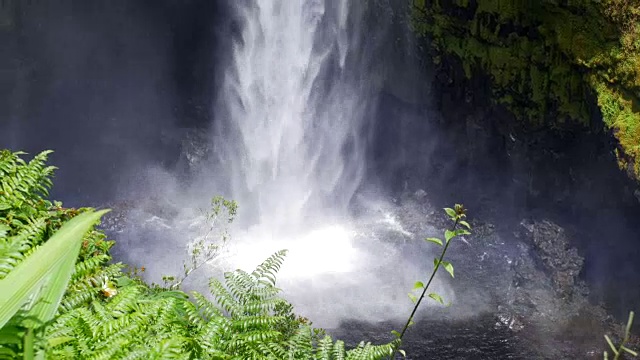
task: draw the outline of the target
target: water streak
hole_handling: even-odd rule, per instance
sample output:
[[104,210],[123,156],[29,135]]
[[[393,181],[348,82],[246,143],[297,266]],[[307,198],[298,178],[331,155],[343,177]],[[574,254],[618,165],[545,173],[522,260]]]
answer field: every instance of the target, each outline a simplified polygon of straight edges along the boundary
[[308,222],[305,218],[327,212],[323,209],[329,205],[333,214],[344,211],[363,176],[364,144],[361,134],[366,100],[360,91],[360,84],[348,80],[345,75],[349,53],[348,0],[328,2],[321,0],[293,1],[262,0],[237,4],[243,27],[241,38],[234,44],[232,65],[228,71],[224,82],[223,101],[219,108],[221,121],[216,129],[215,142],[219,144],[220,162],[229,176],[232,197],[240,202],[244,208],[255,210],[258,224],[268,224],[275,231]]
[[226,73],[213,141],[218,155],[217,172],[228,181],[230,196],[240,204],[242,215],[251,217],[234,236],[228,257],[220,262],[224,267],[250,270],[273,252],[284,248],[290,251],[278,278],[279,285],[300,313],[313,319],[317,325],[333,327],[348,317],[373,321],[404,318],[409,311],[410,302],[397,299],[423,273],[423,265],[399,269],[398,264],[407,261],[401,245],[397,242],[370,234],[380,222],[350,218],[347,210],[364,177],[369,107],[374,101],[368,50],[359,39],[362,4],[345,0],[308,0],[304,1],[260,0],[253,2],[238,2],[237,7],[242,31],[233,48],[231,65]]

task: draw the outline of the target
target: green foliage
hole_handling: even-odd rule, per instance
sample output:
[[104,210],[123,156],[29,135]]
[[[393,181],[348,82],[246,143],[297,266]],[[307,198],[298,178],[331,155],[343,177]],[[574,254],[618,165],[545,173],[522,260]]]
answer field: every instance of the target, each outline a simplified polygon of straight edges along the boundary
[[[93,301],[90,306],[77,308],[58,317],[47,330],[46,337],[48,341],[47,354],[50,358],[123,359],[164,356],[173,359],[344,359],[381,359],[391,354],[392,344],[377,346],[362,342],[356,349],[345,350],[343,342],[335,342],[321,331],[311,328],[307,321],[293,316],[291,305],[277,296],[280,290],[275,287],[274,278],[286,252],[282,251],[273,255],[250,273],[239,270],[225,274],[224,282],[212,278],[210,285],[214,303],[195,291],[189,297],[181,291],[168,291],[157,292],[123,275],[117,295],[105,301]],[[171,348],[170,353],[164,348]]]
[[[637,358],[638,354],[636,351],[629,349],[626,345],[629,340],[634,317],[634,312],[630,312],[627,324],[625,330],[625,334],[623,339],[618,347],[615,346],[613,342],[608,335],[604,335],[606,341],[614,355],[614,360],[618,360],[624,353],[626,353]],[[607,360],[609,359],[609,355],[607,351],[604,351],[604,359]]]
[[[195,291],[189,295],[177,289],[183,279],[205,262],[211,260],[228,237],[226,230],[213,226],[202,239],[197,239],[191,250],[190,264],[185,265],[184,277],[166,288],[145,284],[139,276],[144,269],[134,269],[126,275],[121,264],[110,264],[109,249],[114,242],[107,241],[104,234],[94,229],[81,236],[87,228],[79,228],[78,224],[91,225],[102,212],[94,213],[92,209],[66,209],[59,203],[45,200],[54,168],[44,166],[48,152],[41,153],[28,163],[19,158],[24,154],[2,151],[0,159],[0,168],[3,172],[0,178],[0,267],[3,271],[0,280],[0,315],[4,318],[12,314],[11,321],[0,328],[0,358],[108,359],[381,359],[390,356],[399,341],[384,345],[361,342],[356,348],[347,350],[342,341],[335,341],[321,330],[313,328],[308,320],[294,314],[293,306],[278,296],[280,291],[276,286],[276,276],[287,251],[277,252],[250,273],[239,270],[225,274],[224,281],[211,280],[210,285],[213,302]],[[227,223],[233,220],[238,207],[235,203],[218,197],[213,199],[211,211],[206,214],[210,225],[220,219]],[[17,312],[4,298],[25,287],[27,295],[46,284],[44,291],[29,299],[36,304],[30,309],[43,309],[38,313],[28,313],[30,305]],[[58,258],[66,259],[66,269],[56,264]],[[53,281],[45,281],[46,276],[55,273],[65,276],[55,276]],[[43,296],[51,300],[47,302],[34,302]],[[15,281],[28,278],[30,273],[36,281]],[[66,241],[72,242],[77,248],[62,245]]]
[[79,252],[83,236],[106,211],[96,213],[86,212],[68,222],[48,241],[36,250],[10,272],[0,283],[0,329],[9,323],[16,333],[23,333],[24,342],[22,348],[25,358],[34,358],[33,334],[43,325],[50,321],[56,313],[73,271],[75,262]]
[[[444,239],[430,238],[425,240],[443,248],[440,256],[434,260],[434,269],[427,283],[417,281],[410,296],[416,304],[401,333],[394,330],[395,340],[388,344],[378,345],[362,342],[352,349],[346,349],[344,341],[335,341],[322,330],[314,328],[309,320],[296,315],[292,305],[279,296],[280,291],[276,286],[276,277],[286,255],[286,249],[275,253],[249,273],[241,270],[224,273],[224,280],[210,279],[210,297],[196,292],[185,294],[174,283],[165,288],[146,284],[139,276],[144,268],[123,272],[122,264],[110,264],[109,249],[113,242],[106,241],[103,233],[90,228],[104,212],[95,212],[91,209],[66,209],[45,199],[53,169],[45,166],[47,151],[27,163],[20,158],[21,153],[11,153],[4,151],[1,158],[0,198],[4,204],[0,210],[0,267],[3,271],[0,280],[0,359],[44,359],[323,359],[384,359],[406,353],[399,348],[406,331],[414,322],[414,316],[425,296],[443,305],[445,301],[441,296],[428,290],[435,275],[441,267],[453,278],[454,266],[443,258],[453,239],[468,234],[471,227],[465,220],[465,209],[460,205],[444,210],[454,225],[444,232]],[[203,242],[196,242],[202,251],[191,255],[192,270],[215,257],[217,249],[206,248],[211,234],[213,241],[227,240],[227,231],[212,225]],[[208,224],[232,222],[238,207],[235,203],[218,197],[213,199],[211,211],[207,213]],[[609,337],[605,337],[617,360],[624,352],[635,356],[635,352],[626,347],[633,317],[631,313],[624,338],[617,349]]]
[[[92,212],[90,208],[74,209],[63,208],[61,203],[47,201],[48,191],[52,184],[51,180],[55,167],[46,166],[47,157],[51,152],[46,150],[27,162],[21,158],[26,153],[3,150],[0,153],[0,281],[9,280],[18,273],[13,272],[28,258],[41,259],[38,249],[47,245],[46,249],[54,245],[45,244],[65,223],[79,215]],[[75,271],[61,301],[61,306],[56,310],[60,312],[71,307],[86,305],[91,298],[99,294],[102,283],[115,266],[103,267],[110,258],[107,253],[113,242],[107,241],[104,234],[94,230],[89,230],[78,245],[80,247]],[[13,318],[10,323],[3,327],[0,338],[0,358],[5,354],[22,354],[22,341],[16,341],[16,332],[25,333],[27,339],[33,339],[33,331],[25,331],[27,323],[33,329],[34,316],[26,316],[23,311]],[[52,300],[49,305],[42,303],[38,306],[42,309],[48,309],[45,316],[40,316],[40,321],[51,316],[51,303],[58,302]],[[27,272],[38,269],[29,265]],[[62,281],[65,277],[55,277],[56,281]],[[57,297],[50,293],[50,300]],[[56,270],[52,262],[50,270]],[[56,286],[48,286],[50,291]],[[1,304],[0,308],[5,308],[6,304]],[[73,254],[72,246],[68,251]],[[7,329],[14,329],[8,334]],[[46,295],[46,291],[39,295]]]
[[[471,227],[468,222],[464,220],[466,217],[466,210],[461,204],[457,204],[452,208],[444,208],[445,212],[453,224],[450,229],[445,230],[445,242],[438,238],[428,238],[424,240],[443,247],[439,257],[434,259],[434,268],[426,284],[420,281],[416,282],[412,290],[408,295],[411,300],[415,305],[406,323],[401,332],[391,331],[396,338],[397,342],[395,345],[399,346],[408,328],[414,323],[413,319],[425,295],[442,305],[446,305],[443,299],[438,293],[429,293],[427,296],[427,292],[439,268],[442,267],[448,272],[451,277],[454,277],[454,267],[450,262],[443,260],[452,239],[465,235],[470,235]],[[412,292],[423,290],[418,297]],[[401,352],[404,356],[404,352],[396,347],[394,352]],[[461,226],[467,229],[460,228]]]
[[211,201],[210,209],[202,212],[207,224],[205,234],[195,239],[187,245],[187,249],[189,260],[183,264],[183,272],[182,276],[163,275],[164,286],[171,289],[179,289],[183,282],[195,271],[205,264],[216,258],[227,243],[229,239],[229,234],[227,226],[234,220],[238,207],[236,202],[227,200],[220,196],[216,196]]
[[640,2],[633,0],[607,0],[599,1],[581,0],[564,3],[553,0],[521,1],[482,0],[472,6],[466,1],[447,2],[435,0],[414,1],[412,10],[414,31],[431,38],[437,61],[442,54],[452,55],[460,59],[468,78],[477,70],[490,75],[494,100],[506,107],[533,130],[543,127],[570,130],[573,125],[588,126],[590,119],[588,100],[589,94],[595,94],[606,125],[620,142],[619,164],[636,178],[640,178],[640,77]]

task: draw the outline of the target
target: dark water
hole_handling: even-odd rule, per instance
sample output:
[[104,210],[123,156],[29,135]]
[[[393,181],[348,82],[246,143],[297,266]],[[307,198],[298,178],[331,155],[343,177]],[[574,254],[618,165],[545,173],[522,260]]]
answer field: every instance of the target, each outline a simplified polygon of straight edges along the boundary
[[[534,350],[522,339],[512,333],[509,329],[495,326],[495,317],[491,314],[485,314],[473,319],[459,323],[446,321],[440,322],[429,321],[425,319],[420,320],[408,331],[402,347],[406,352],[408,359],[531,359],[544,359],[545,357]],[[379,325],[352,322],[344,324],[342,328],[332,331],[338,338],[344,339],[352,346],[356,346],[359,341],[363,339],[379,343],[391,340],[391,336],[382,336],[389,333],[388,329],[399,328],[400,325],[387,324]]]
[[[612,323],[604,309],[589,302],[587,289],[580,283],[576,284],[574,293],[569,297],[559,294],[554,287],[551,275],[542,265],[534,247],[525,240],[510,233],[501,233],[492,225],[473,218],[474,234],[452,244],[446,257],[455,267],[455,277],[448,282],[455,292],[455,299],[449,308],[432,307],[417,317],[415,325],[408,330],[403,346],[410,359],[600,359],[606,346],[602,334],[613,332]],[[431,262],[430,244],[421,242],[422,237],[439,235],[439,228],[447,223],[432,206],[425,197],[419,198],[408,196],[390,208],[405,229],[417,235],[414,240],[423,243],[417,247],[410,240],[402,243],[399,235],[391,232],[382,235],[405,249],[408,262],[397,266],[414,266],[419,262]],[[343,339],[355,346],[361,340],[383,343],[392,340],[391,330],[400,330],[405,323],[368,323],[356,320],[344,321],[340,328],[331,330],[331,334]]]

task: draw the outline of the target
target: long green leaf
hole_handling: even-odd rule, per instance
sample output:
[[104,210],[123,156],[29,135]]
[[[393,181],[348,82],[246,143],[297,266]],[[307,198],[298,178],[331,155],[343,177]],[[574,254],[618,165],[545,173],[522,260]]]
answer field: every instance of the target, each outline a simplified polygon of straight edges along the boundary
[[4,279],[0,280],[0,328],[4,326],[29,300],[36,304],[31,310],[29,315],[35,315],[40,322],[47,322],[54,316],[72,273],[76,259],[79,253],[82,240],[85,233],[97,222],[99,218],[110,210],[103,210],[96,212],[87,212],[77,216],[66,223],[45,243],[11,271]]

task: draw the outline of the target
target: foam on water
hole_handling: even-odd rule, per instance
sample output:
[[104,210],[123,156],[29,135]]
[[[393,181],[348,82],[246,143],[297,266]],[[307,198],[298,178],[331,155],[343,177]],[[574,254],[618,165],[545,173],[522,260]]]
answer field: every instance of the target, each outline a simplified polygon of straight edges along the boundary
[[[320,326],[337,326],[342,319],[355,318],[374,321],[406,318],[412,304],[403,296],[416,280],[423,278],[424,267],[406,263],[406,256],[396,244],[377,239],[362,239],[362,230],[348,214],[347,208],[363,180],[365,167],[367,110],[373,101],[365,61],[369,61],[358,32],[358,7],[368,5],[345,0],[261,0],[235,2],[242,30],[232,49],[232,62],[225,75],[222,96],[216,107],[218,121],[214,129],[212,141],[218,157],[216,172],[228,189],[229,196],[240,203],[240,215],[250,218],[247,227],[235,232],[225,261],[228,268],[250,270],[277,250],[288,248],[289,252],[278,278],[279,285],[301,313],[310,317]],[[393,217],[382,218],[383,225],[405,237],[410,236]],[[447,290],[450,300],[454,295]]]
[[249,271],[271,254],[283,249],[288,250],[287,258],[277,277],[282,281],[303,280],[326,274],[345,274],[357,270],[359,256],[352,242],[355,232],[341,224],[329,224],[311,230],[307,233],[302,233],[285,236],[274,237],[265,229],[259,226],[239,235],[237,239],[237,245],[232,245],[228,260],[232,267]]

